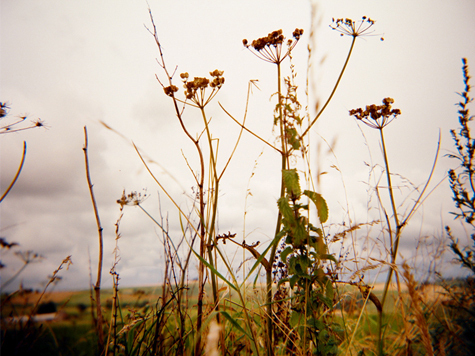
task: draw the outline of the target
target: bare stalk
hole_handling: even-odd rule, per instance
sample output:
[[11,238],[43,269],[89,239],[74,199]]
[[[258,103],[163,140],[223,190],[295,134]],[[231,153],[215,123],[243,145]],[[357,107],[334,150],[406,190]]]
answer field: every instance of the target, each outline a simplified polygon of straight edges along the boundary
[[322,108],[301,136],[302,138],[307,134],[310,129],[315,123],[319,118],[326,108],[329,103],[332,99],[336,91],[345,71],[353,50],[354,46],[357,36],[353,36],[353,39],[346,60],[338,78],[332,91],[330,95],[325,103]]
[[26,141],[24,141],[22,158],[21,161],[20,165],[16,173],[14,178],[7,189],[5,191],[1,197],[0,200],[0,204],[3,200],[8,194],[13,187],[17,180],[20,174],[23,167],[23,165],[25,161],[27,149]]
[[87,180],[93,206],[98,231],[99,241],[99,251],[97,275],[97,279],[94,286],[96,307],[97,319],[96,330],[98,338],[98,342],[99,354],[102,355],[105,348],[104,341],[103,320],[100,296],[101,298],[101,279],[102,275],[103,253],[103,229],[101,225],[98,209],[93,190],[93,185],[91,181],[88,154],[88,141],[87,128],[84,126],[85,142],[83,149],[85,157],[85,163]]

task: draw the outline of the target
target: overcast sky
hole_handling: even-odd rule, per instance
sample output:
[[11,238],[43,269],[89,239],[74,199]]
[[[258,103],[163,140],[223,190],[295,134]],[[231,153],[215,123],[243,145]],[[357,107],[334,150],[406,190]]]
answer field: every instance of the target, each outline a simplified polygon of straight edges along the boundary
[[[375,20],[373,36],[359,37],[343,80],[331,104],[311,132],[313,169],[327,172],[318,188],[330,205],[329,234],[341,231],[341,224],[364,223],[378,218],[373,188],[380,169],[371,177],[369,167],[383,164],[377,132],[349,118],[348,110],[374,103],[379,105],[384,97],[392,97],[403,114],[385,129],[392,172],[400,174],[421,188],[431,170],[440,131],[441,151],[431,188],[443,179],[448,168],[456,164],[443,155],[454,149],[448,130],[457,127],[457,92],[463,90],[461,60],[465,56],[471,66],[475,61],[474,1],[316,1],[233,1],[112,1],[6,0],[1,2],[1,100],[11,105],[10,119],[23,115],[44,120],[48,127],[0,136],[1,192],[5,190],[19,166],[24,140],[29,147],[23,171],[13,190],[1,204],[1,237],[21,245],[9,251],[2,250],[1,282],[8,280],[23,264],[12,252],[33,250],[46,258],[29,266],[9,288],[14,288],[22,281],[26,287],[40,288],[65,257],[72,254],[73,265],[62,273],[61,288],[88,288],[90,269],[95,272],[98,251],[97,230],[86,181],[83,150],[85,125],[88,129],[92,180],[104,231],[104,287],[111,286],[110,272],[119,207],[116,201],[123,191],[147,189],[149,197],[142,205],[156,218],[160,214],[158,198],[160,193],[162,215],[168,214],[171,236],[180,236],[178,213],[146,172],[130,142],[134,143],[156,162],[152,169],[183,209],[189,210],[193,181],[183,155],[196,170],[197,162],[192,146],[179,127],[171,104],[154,76],[165,79],[156,59],[158,54],[154,40],[145,27],[150,27],[148,4],[152,10],[168,66],[195,76],[206,76],[214,69],[224,70],[225,84],[209,108],[215,137],[220,137],[220,158],[224,160],[238,134],[238,127],[219,108],[218,101],[239,119],[243,117],[248,81],[258,79],[260,90],[255,90],[249,104],[248,126],[271,141],[274,101],[268,101],[276,89],[275,66],[261,61],[242,46],[242,38],[253,40],[281,27],[288,38],[297,26],[306,32],[293,53],[302,103],[306,103],[304,87],[309,63],[310,113],[314,115],[315,100],[326,100],[344,62],[352,39],[329,29],[333,17],[359,19],[365,15]],[[279,188],[279,156],[246,133],[233,161],[223,179],[220,193],[219,232],[236,232],[242,240],[245,210],[246,241],[260,241],[262,247],[273,237]],[[159,230],[137,207],[126,207],[121,225],[119,274],[123,285],[157,284],[162,278],[163,255]],[[443,230],[447,223],[462,235],[462,231],[449,214],[454,209],[447,181],[442,182],[404,231],[400,248],[401,256],[421,267],[417,274],[422,277],[429,261],[413,260],[419,239],[426,236],[427,250],[420,248],[416,254],[423,257],[438,244],[447,245]],[[396,195],[403,213],[417,193],[404,200],[409,192],[407,180]],[[356,248],[363,253],[374,244],[365,239],[368,230],[360,230]],[[189,124],[199,130],[199,113],[189,108],[184,112]],[[127,140],[100,125],[101,120],[123,134]],[[461,272],[455,265],[443,269],[450,276]],[[380,227],[368,232],[371,239],[380,238]],[[286,76],[290,73],[288,60],[283,64]],[[254,196],[245,200],[248,187]],[[196,276],[194,262],[189,278]],[[308,63],[308,44],[313,50]],[[327,142],[333,145],[333,153],[329,153]],[[231,259],[234,248],[226,247]],[[331,249],[339,254],[339,243]],[[237,268],[241,252],[234,260]],[[314,36],[308,40],[313,26]]]

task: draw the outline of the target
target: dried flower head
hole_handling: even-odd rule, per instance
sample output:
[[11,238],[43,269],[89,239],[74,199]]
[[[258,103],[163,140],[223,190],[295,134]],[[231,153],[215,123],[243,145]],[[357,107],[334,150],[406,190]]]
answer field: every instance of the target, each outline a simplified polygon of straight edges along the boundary
[[45,123],[44,122],[44,121],[39,118],[37,120],[33,121],[32,122],[35,127],[46,127]]
[[366,107],[364,111],[362,108],[353,109],[349,111],[350,115],[363,122],[367,125],[373,128],[380,129],[380,130],[386,126],[399,115],[401,114],[400,109],[392,109],[390,105],[394,103],[394,99],[388,97],[383,99],[383,105],[377,105],[373,104]]
[[45,122],[39,118],[30,122],[33,124],[26,126],[19,126],[27,119],[26,115],[19,116],[13,119],[9,114],[10,108],[9,103],[5,102],[0,102],[0,120],[6,120],[1,122],[0,127],[0,134],[4,134],[9,133],[22,131],[38,127],[42,127],[47,128]]
[[164,91],[167,96],[173,96],[176,91],[177,93],[178,89],[176,86],[172,85],[171,85],[167,87],[164,87]]
[[303,33],[303,29],[295,29],[293,32],[293,38],[296,40],[289,39],[287,42],[287,51],[282,55],[282,45],[285,41],[285,37],[282,33],[281,29],[269,33],[266,37],[259,38],[253,41],[250,45],[247,39],[243,39],[243,45],[248,49],[251,47],[258,53],[252,52],[257,56],[265,61],[277,64],[281,63],[289,54],[290,52],[295,46]]
[[8,114],[10,107],[8,103],[0,102],[0,118],[2,118],[8,115]]
[[122,195],[120,199],[117,200],[117,203],[122,207],[126,205],[133,206],[140,205],[148,196],[148,195],[144,189],[144,192],[142,193],[134,191],[126,195],[124,190]]
[[368,31],[374,24],[376,22],[369,17],[363,16],[361,20],[357,22],[352,20],[348,18],[344,19],[341,18],[337,19],[332,19],[332,24],[329,26],[334,30],[340,32],[341,36],[347,35],[351,36],[355,38],[360,36],[369,34]]
[[[183,73],[179,75],[183,80],[185,91],[184,93],[186,98],[191,101],[199,107],[205,107],[217,93],[224,83],[226,79],[222,76],[225,71],[220,71],[216,69],[209,74],[214,78],[210,81],[211,80],[207,78],[201,77],[194,77],[193,81],[188,81],[189,75],[188,73]],[[205,90],[208,86],[212,88],[212,92],[206,98]]]

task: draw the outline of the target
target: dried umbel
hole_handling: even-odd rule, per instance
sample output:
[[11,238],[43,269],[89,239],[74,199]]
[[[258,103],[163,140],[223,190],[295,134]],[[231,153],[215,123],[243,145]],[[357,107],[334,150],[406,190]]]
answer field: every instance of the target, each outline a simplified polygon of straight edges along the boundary
[[[206,106],[222,87],[226,79],[222,76],[224,72],[217,69],[210,73],[212,79],[201,77],[194,77],[193,81],[188,81],[189,75],[187,72],[179,74],[183,81],[185,92],[184,92],[186,99],[191,101],[199,107],[203,107]],[[212,92],[207,97],[205,94],[205,90],[208,86],[212,88]]]
[[164,86],[164,91],[167,96],[173,96],[176,91],[177,93],[178,89],[176,86],[172,85],[171,86],[165,87]]
[[333,23],[329,26],[333,29],[341,33],[341,36],[348,35],[354,37],[356,37],[371,33],[367,31],[374,25],[375,21],[368,17],[363,16],[361,21],[357,22],[353,20],[348,18],[344,19],[342,18],[336,19],[332,19]]
[[285,37],[282,33],[281,29],[269,33],[266,37],[262,37],[252,41],[251,45],[247,39],[243,39],[243,45],[248,49],[252,48],[258,53],[255,53],[258,57],[264,60],[269,62],[278,64],[282,62],[285,58],[295,46],[299,40],[304,31],[298,28],[293,31],[293,36],[294,40],[290,39],[287,42],[287,50],[283,56],[282,53],[282,45],[285,41]]
[[373,104],[366,107],[364,111],[362,108],[353,109],[349,111],[350,115],[363,122],[367,125],[373,128],[380,129],[384,128],[386,126],[401,113],[400,109],[392,109],[391,104],[394,103],[394,99],[388,97],[383,99],[383,105],[377,105]]
[[27,116],[20,116],[13,120],[8,120],[10,108],[9,103],[5,102],[0,102],[0,120],[4,119],[9,122],[0,121],[0,134],[4,134],[9,133],[21,131],[37,127],[43,127],[47,128],[43,120],[39,118],[31,121],[31,124],[27,126],[19,127],[16,125],[23,123],[27,118]]
[[136,206],[141,204],[148,196],[148,195],[145,190],[143,193],[135,191],[132,192],[126,195],[125,190],[124,190],[122,194],[121,198],[116,201],[122,207],[126,205],[132,206]]

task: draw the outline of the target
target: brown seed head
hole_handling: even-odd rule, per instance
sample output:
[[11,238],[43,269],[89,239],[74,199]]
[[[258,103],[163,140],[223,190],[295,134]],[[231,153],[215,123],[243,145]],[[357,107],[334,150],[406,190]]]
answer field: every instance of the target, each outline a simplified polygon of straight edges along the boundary
[[394,99],[389,97],[382,99],[383,105],[378,105],[372,104],[366,106],[364,111],[360,108],[350,110],[349,112],[350,116],[354,116],[358,120],[362,121],[367,125],[373,128],[381,129],[388,125],[391,121],[401,114],[400,109],[392,109],[391,104],[394,103]]
[[167,96],[173,96],[173,93],[178,91],[178,88],[176,86],[172,85],[167,87],[166,88],[165,86],[164,91]]

